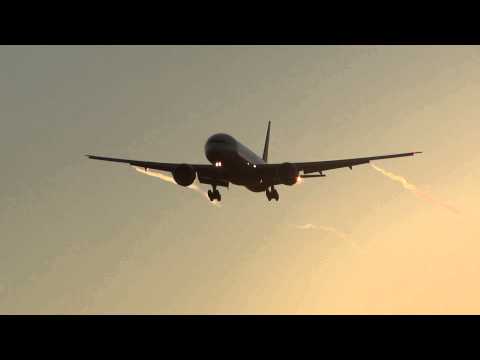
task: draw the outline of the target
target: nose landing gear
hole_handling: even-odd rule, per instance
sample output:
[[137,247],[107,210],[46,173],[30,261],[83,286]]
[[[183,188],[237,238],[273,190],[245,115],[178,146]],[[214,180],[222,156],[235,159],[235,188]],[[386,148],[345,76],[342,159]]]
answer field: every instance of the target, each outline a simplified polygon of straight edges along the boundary
[[269,188],[271,189],[267,188],[266,192],[266,196],[269,202],[271,199],[275,199],[277,202],[279,199],[279,195],[277,190],[272,186]]
[[216,186],[213,186],[213,190],[208,190],[208,196],[210,200],[211,201],[216,200],[220,202],[221,200],[221,195],[217,189],[216,190]]

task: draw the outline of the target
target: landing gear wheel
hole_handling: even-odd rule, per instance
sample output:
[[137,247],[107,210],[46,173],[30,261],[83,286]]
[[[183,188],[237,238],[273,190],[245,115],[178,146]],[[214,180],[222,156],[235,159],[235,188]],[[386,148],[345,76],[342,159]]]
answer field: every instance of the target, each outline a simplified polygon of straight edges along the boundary
[[216,190],[208,190],[208,196],[211,202],[212,201],[214,200],[221,201],[221,195],[218,190],[214,189]]
[[271,196],[273,198],[277,201],[279,200],[279,194],[277,190],[275,189],[274,188],[273,193]]
[[266,191],[266,196],[269,202],[270,201],[274,198],[277,202],[279,199],[279,195],[277,190],[276,190],[272,185],[271,190],[267,188]]
[[275,195],[274,191],[270,191],[268,188],[266,191],[266,196],[268,200],[269,201],[271,201],[274,197],[275,199]]

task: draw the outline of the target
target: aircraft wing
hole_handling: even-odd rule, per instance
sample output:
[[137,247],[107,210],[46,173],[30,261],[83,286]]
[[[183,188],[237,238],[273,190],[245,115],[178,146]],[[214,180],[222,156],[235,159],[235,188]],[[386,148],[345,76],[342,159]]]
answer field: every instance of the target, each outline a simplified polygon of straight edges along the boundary
[[[127,164],[147,169],[151,169],[163,171],[173,172],[175,168],[182,164],[178,163],[166,163],[147,161],[136,160],[116,158],[106,157],[91,155],[85,155],[91,159],[100,160]],[[228,187],[228,181],[223,180],[221,169],[209,164],[189,164],[194,169],[198,176],[199,181],[202,183]]]
[[[369,161],[409,156],[412,156],[422,152],[411,152],[407,153],[403,153],[368,157],[346,159],[311,162],[293,162],[297,170],[306,174],[317,172],[321,175],[299,175],[302,177],[309,177],[324,176],[321,172],[328,170],[347,167],[351,169],[355,166],[371,162]],[[273,172],[282,164],[263,164],[256,166],[267,172],[271,171]]]
[[320,172],[340,168],[347,167],[351,168],[354,166],[368,163],[374,160],[378,160],[401,157],[412,156],[416,154],[422,152],[410,152],[408,153],[404,153],[367,157],[347,159],[335,160],[331,160],[315,162],[299,162],[294,164],[299,171],[302,171],[306,174],[314,172]]

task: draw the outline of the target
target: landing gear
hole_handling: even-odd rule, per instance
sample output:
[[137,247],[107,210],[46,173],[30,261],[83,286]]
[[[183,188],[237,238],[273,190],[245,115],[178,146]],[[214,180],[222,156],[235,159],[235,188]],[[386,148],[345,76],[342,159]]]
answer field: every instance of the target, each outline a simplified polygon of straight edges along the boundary
[[221,200],[221,195],[217,189],[216,190],[216,186],[213,186],[213,190],[208,190],[208,196],[210,200],[211,201],[216,200],[220,202]]
[[269,188],[271,189],[267,188],[266,193],[266,194],[268,201],[271,201],[271,199],[275,199],[277,202],[279,199],[279,195],[277,190],[272,186]]

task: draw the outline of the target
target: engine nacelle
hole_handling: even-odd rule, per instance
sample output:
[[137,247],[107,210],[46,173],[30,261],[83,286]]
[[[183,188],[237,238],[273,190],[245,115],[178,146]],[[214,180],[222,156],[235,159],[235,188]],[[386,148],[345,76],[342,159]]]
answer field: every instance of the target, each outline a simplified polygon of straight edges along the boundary
[[191,185],[194,181],[196,177],[196,173],[192,166],[191,166],[187,164],[181,164],[174,169],[173,173],[173,177],[176,183],[182,186],[187,186]]
[[294,185],[297,181],[297,177],[299,176],[299,172],[296,168],[294,164],[286,162],[287,163],[284,163],[279,166],[277,174],[282,184],[289,185]]

